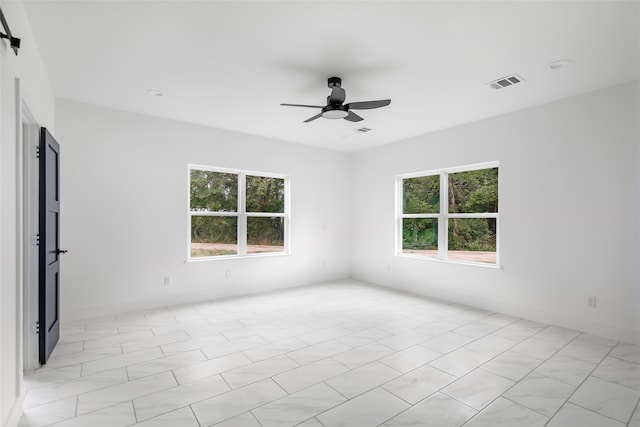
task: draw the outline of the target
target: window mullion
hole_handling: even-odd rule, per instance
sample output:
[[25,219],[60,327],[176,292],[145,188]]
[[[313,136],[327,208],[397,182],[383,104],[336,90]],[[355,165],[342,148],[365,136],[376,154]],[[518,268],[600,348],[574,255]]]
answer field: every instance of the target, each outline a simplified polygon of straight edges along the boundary
[[438,258],[442,259],[446,259],[446,253],[448,245],[448,208],[449,204],[448,191],[448,175],[446,171],[440,173],[440,211],[438,225],[438,231],[439,235],[438,240]]
[[243,171],[238,174],[238,254],[242,256],[247,254],[247,226],[246,203],[246,175]]

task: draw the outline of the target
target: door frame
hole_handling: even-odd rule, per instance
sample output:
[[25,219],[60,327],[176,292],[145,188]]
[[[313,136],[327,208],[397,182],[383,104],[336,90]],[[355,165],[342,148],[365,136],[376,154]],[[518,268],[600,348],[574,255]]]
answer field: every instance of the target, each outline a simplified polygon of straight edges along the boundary
[[34,118],[25,102],[21,100],[19,107],[20,114],[19,127],[21,144],[22,184],[22,231],[21,235],[22,245],[21,255],[23,259],[22,266],[23,326],[23,370],[25,374],[33,373],[40,366],[38,354],[39,346],[37,327],[39,316],[39,274],[37,237],[39,229],[39,165],[37,155],[40,127]]

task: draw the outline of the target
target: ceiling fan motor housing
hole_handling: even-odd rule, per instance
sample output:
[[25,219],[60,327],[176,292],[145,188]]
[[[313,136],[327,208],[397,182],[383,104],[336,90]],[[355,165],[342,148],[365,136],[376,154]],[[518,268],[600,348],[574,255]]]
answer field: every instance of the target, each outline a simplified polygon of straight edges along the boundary
[[330,77],[328,80],[328,87],[331,88],[337,87],[340,88],[341,86],[341,82],[342,82],[341,78],[337,77]]
[[322,117],[330,119],[340,119],[345,118],[348,114],[348,107],[344,105],[326,105],[322,110]]

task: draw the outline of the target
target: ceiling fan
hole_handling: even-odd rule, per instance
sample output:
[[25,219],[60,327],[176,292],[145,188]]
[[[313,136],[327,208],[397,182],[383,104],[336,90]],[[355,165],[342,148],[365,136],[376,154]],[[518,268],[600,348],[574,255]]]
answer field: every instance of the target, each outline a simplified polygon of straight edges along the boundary
[[358,122],[365,119],[350,110],[356,110],[373,109],[383,107],[389,105],[391,101],[390,99],[371,101],[355,102],[344,104],[346,97],[346,92],[341,86],[342,80],[338,77],[330,77],[327,82],[328,86],[331,90],[331,94],[327,98],[327,106],[296,104],[283,103],[279,105],[286,106],[317,108],[321,109],[320,113],[304,121],[306,123],[322,117],[330,119],[338,119],[342,118],[352,122]]

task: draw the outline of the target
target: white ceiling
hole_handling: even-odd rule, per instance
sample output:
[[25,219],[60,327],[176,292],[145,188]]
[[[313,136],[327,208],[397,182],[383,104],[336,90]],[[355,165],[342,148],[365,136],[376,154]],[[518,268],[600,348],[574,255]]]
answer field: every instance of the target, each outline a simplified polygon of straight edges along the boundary
[[[639,72],[639,2],[579,1],[469,1],[278,1],[47,1],[25,1],[25,6],[56,95],[60,98],[337,150],[355,151],[638,79]],[[302,123],[320,111],[280,106],[280,102],[323,105],[329,92],[325,80],[333,75],[342,77],[348,102],[392,98],[390,107],[359,112],[366,119],[360,123],[323,119]],[[517,72],[526,82],[494,92],[484,83]],[[547,64],[558,59],[572,59],[572,65],[552,72]],[[164,91],[164,97],[150,97],[148,88]],[[364,135],[355,131],[363,126],[373,129]],[[23,39],[23,46],[34,41]]]

